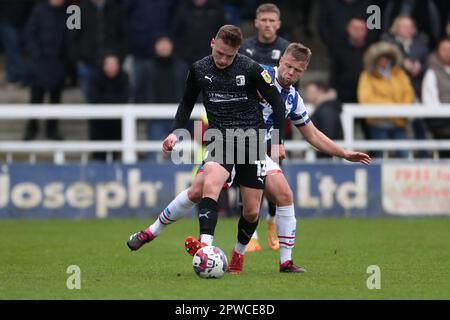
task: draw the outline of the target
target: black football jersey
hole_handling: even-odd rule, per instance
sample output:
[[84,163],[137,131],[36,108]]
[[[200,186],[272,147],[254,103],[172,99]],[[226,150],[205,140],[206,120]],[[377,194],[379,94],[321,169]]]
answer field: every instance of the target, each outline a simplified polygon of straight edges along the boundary
[[272,43],[268,44],[262,43],[258,41],[257,37],[252,37],[245,40],[240,49],[240,53],[245,55],[251,58],[257,62],[264,65],[273,66],[277,66],[279,61],[285,50],[288,46],[290,42],[283,38],[278,36],[276,40]]
[[278,121],[278,126],[282,126],[284,122],[284,104],[268,72],[253,60],[241,54],[237,54],[232,64],[224,69],[217,68],[211,55],[196,62],[191,66],[186,82],[186,90],[177,112],[173,129],[184,127],[188,120],[198,96],[201,92],[207,115],[209,128],[218,129],[225,134],[227,129],[265,129],[264,120],[259,107],[257,91],[276,109],[281,117]]

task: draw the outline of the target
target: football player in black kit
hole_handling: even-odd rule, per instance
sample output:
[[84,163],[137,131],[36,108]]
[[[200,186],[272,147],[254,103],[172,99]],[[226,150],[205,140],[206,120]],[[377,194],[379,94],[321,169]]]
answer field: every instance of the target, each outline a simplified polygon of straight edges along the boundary
[[[261,128],[265,134],[265,127],[263,117],[258,105],[258,93],[274,107],[274,127],[279,130],[280,140],[271,146],[272,157],[283,159],[285,155],[282,139],[284,129],[285,105],[270,76],[260,65],[251,59],[238,53],[242,40],[242,34],[238,27],[230,25],[222,26],[211,43],[212,54],[194,63],[189,70],[184,97],[178,108],[172,131],[184,127],[187,123],[198,96],[201,91],[209,123],[209,130],[215,129],[221,132],[223,141],[226,147],[238,152],[235,142],[226,135],[226,129],[254,130],[257,134]],[[260,150],[255,151],[259,158],[255,160],[250,159],[251,147],[247,142],[245,146],[246,161],[242,164],[236,162],[236,157],[230,162],[216,160],[208,151],[203,168],[204,173],[203,196],[199,206],[200,241],[191,236],[186,239],[186,250],[193,255],[202,246],[212,244],[217,218],[217,201],[220,191],[234,169],[236,174],[234,180],[239,185],[243,201],[243,211],[238,224],[238,241],[232,255],[228,271],[238,271],[243,262],[243,252],[257,226],[265,179],[264,172],[265,150],[262,157]],[[178,138],[171,132],[163,143],[163,152],[171,152]],[[265,149],[265,144],[258,143],[253,146],[260,145]],[[264,139],[264,134],[257,138]]]
[[254,23],[255,27],[258,31],[257,36],[251,37],[244,41],[240,49],[240,53],[246,55],[261,64],[272,66],[277,66],[279,61],[285,50],[290,43],[289,41],[277,35],[277,31],[279,30],[281,25],[279,8],[275,5],[270,3],[266,3],[259,6],[256,11],[256,17]]
[[[278,66],[279,61],[285,50],[289,46],[289,41],[277,35],[277,31],[279,30],[281,25],[279,8],[275,4],[269,3],[263,3],[256,10],[256,16],[254,22],[255,27],[258,31],[257,36],[251,37],[244,41],[240,49],[240,53],[246,55],[261,64],[272,66]],[[268,200],[268,214],[266,219],[268,224],[267,233],[267,238],[269,247],[274,250],[279,250],[279,240],[276,233],[275,220],[276,205]],[[262,250],[258,240],[257,230],[255,231],[252,238],[245,250],[251,252]]]

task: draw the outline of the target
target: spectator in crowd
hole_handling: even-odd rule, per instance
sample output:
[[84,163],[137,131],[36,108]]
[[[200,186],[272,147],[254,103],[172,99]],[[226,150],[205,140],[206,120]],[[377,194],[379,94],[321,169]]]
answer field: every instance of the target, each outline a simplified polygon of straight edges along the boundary
[[399,16],[410,16],[416,22],[418,30],[423,32],[429,36],[429,47],[434,48],[438,39],[440,38],[442,33],[441,28],[441,18],[438,9],[434,0],[429,0],[425,1],[419,0],[398,0],[396,1],[388,1],[384,10],[383,11],[383,15],[382,28],[384,33],[388,32],[387,28],[393,25],[393,21]]
[[[306,102],[314,106],[314,111],[311,117],[312,121],[316,127],[332,140],[343,140],[343,132],[340,117],[342,110],[342,103],[337,98],[337,94],[335,90],[329,88],[323,81],[310,81],[305,88],[305,98]],[[319,152],[317,156],[320,158],[330,158],[329,155]]]
[[[397,46],[401,52],[403,57],[403,67],[409,77],[414,89],[417,100],[421,100],[421,88],[423,77],[425,73],[428,54],[429,54],[428,43],[428,39],[427,35],[421,32],[418,32],[414,21],[410,16],[399,16],[394,21],[389,33],[387,33],[382,36],[382,40],[393,44]],[[427,137],[425,123],[423,119],[414,119],[412,122],[412,126],[414,133],[415,139],[425,140]],[[422,150],[419,153],[419,157],[423,158],[427,157],[427,152]]]
[[[402,60],[400,51],[395,45],[384,42],[379,42],[374,44],[369,48],[364,57],[364,70],[361,74],[358,85],[358,101],[363,104],[384,104],[388,105],[397,104],[412,104],[415,100],[414,90],[407,75],[403,70],[401,66]],[[403,118],[369,118],[367,121],[369,128],[371,138],[376,140],[393,139],[406,139],[406,132],[407,120]],[[397,152],[401,157],[406,158],[408,154],[405,150]],[[375,156],[380,157],[382,152],[376,152]]]
[[30,0],[24,0],[20,1],[14,0],[2,0],[0,3],[0,43],[3,47],[6,57],[6,81],[11,84],[16,84],[21,85],[26,83],[26,68],[22,56],[21,43],[22,37],[21,35],[26,24],[34,4],[34,1]]
[[69,53],[72,61],[77,62],[78,68],[78,78],[81,89],[88,104],[92,102],[89,90],[90,86],[90,79],[92,74],[99,64],[103,53],[108,50],[115,50],[122,62],[127,52],[127,32],[126,17],[120,5],[114,0],[82,0],[81,4],[82,20],[82,26],[80,30],[72,30],[68,33],[70,38],[69,45]]
[[[45,2],[38,4],[34,9],[26,27],[26,42],[30,55],[30,70],[31,104],[40,104],[44,102],[45,94],[49,92],[50,98],[50,103],[58,105],[61,101],[61,96],[64,84],[66,59],[66,17],[64,4],[64,0],[49,0]],[[58,131],[58,125],[57,120],[48,120],[46,123],[46,137],[55,140],[60,140],[62,139]],[[35,138],[38,132],[38,121],[33,119],[27,123],[24,140],[31,140]]]
[[225,24],[225,18],[223,9],[219,1],[215,0],[186,0],[181,2],[176,11],[172,27],[176,54],[180,57],[189,65],[205,56],[209,55],[211,50],[210,45],[211,40],[221,26]]
[[[92,75],[91,90],[91,95],[92,103],[97,104],[124,104],[128,103],[130,96],[130,88],[128,76],[121,68],[119,55],[114,53],[107,53],[102,60],[102,66],[97,69]],[[121,140],[121,119],[113,120],[89,120],[89,136],[91,140],[99,140],[104,141],[113,140]],[[95,152],[91,157],[96,160],[106,160],[107,154],[104,152]],[[114,159],[118,157],[117,153],[114,153]]]
[[367,39],[367,31],[368,33],[366,22],[364,19],[357,17],[352,17],[349,21],[346,28],[347,36],[343,42],[333,50],[333,53],[330,58],[330,83],[331,87],[336,89],[340,101],[347,103],[357,103],[357,86],[359,77],[363,69],[363,57],[365,52],[370,44]]
[[382,40],[396,45],[402,53],[403,59],[403,67],[407,73],[415,90],[416,95],[420,100],[421,94],[421,86],[426,67],[427,58],[429,53],[428,44],[428,36],[422,32],[418,32],[414,20],[409,16],[399,16],[394,21],[390,31],[382,36]]
[[128,33],[130,52],[132,56],[133,60],[132,72],[133,76],[133,99],[135,103],[150,103],[149,93],[152,89],[150,80],[152,64],[151,60],[155,57],[154,52],[155,42],[161,35],[168,34],[170,30],[170,23],[177,0],[155,0],[151,1],[145,0],[121,0],[128,16]]
[[[169,37],[163,36],[156,41],[154,49],[155,53],[155,57],[150,61],[149,68],[148,90],[149,103],[177,103],[181,101],[185,84],[185,80],[187,76],[188,68],[184,61],[174,55],[173,48],[173,43]],[[152,120],[147,123],[147,138],[150,140],[163,140],[170,130],[173,120]],[[150,153],[148,159],[153,160],[157,159],[155,153]]]
[[[357,88],[359,77],[363,69],[363,56],[370,44],[369,40],[367,36],[368,32],[366,21],[361,17],[351,17],[346,26],[347,37],[343,39],[341,44],[337,45],[330,56],[330,63],[329,80],[331,87],[337,91],[338,99],[344,103],[357,103]],[[360,119],[356,119],[355,123],[362,131],[365,138],[369,140],[370,136],[365,120]]]
[[[450,37],[445,37],[439,41],[436,52],[430,55],[428,63],[429,68],[426,72],[423,83],[422,90],[423,103],[428,107],[435,107],[450,103]],[[450,139],[450,130],[449,119],[428,119],[429,128],[435,139]],[[439,156],[449,158],[450,156],[450,151],[441,151]]]
[[[319,11],[317,19],[317,27],[319,35],[331,55],[334,51],[335,47],[347,40],[346,27],[352,17],[366,17],[367,15],[366,11],[369,6],[377,3],[380,1],[366,0],[323,0],[319,2]],[[375,29],[368,31],[367,40],[371,43],[377,40],[379,36],[379,31]]]

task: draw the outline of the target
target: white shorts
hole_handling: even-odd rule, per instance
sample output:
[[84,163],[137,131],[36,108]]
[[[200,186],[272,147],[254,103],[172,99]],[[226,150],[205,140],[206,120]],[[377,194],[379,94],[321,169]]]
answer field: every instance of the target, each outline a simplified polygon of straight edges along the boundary
[[267,155],[266,156],[266,175],[272,175],[280,173],[282,173],[282,170],[279,165],[274,161]]

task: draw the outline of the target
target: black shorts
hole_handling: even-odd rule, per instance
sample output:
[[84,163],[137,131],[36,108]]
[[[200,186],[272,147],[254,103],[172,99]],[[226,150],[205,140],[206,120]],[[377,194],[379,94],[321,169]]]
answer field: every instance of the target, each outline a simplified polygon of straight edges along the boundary
[[[207,148],[204,160],[205,163],[211,161],[219,164],[230,173],[230,178],[226,181],[229,186],[234,182],[243,186],[256,189],[264,189],[265,183],[265,167],[266,147],[265,143],[260,145],[259,142],[255,145],[246,144],[242,145],[236,145],[234,140],[223,143],[224,148],[221,156],[217,156],[217,153],[213,152]],[[230,147],[234,149],[231,159],[225,158],[227,155],[227,151],[226,146]],[[236,155],[238,155],[239,154],[244,157],[240,158]]]
[[265,177],[266,179],[265,170],[265,161],[262,161],[258,164],[234,164],[236,165],[228,164],[221,164],[230,174],[232,184],[234,182],[241,186],[244,186],[250,188],[263,190],[265,187]]

